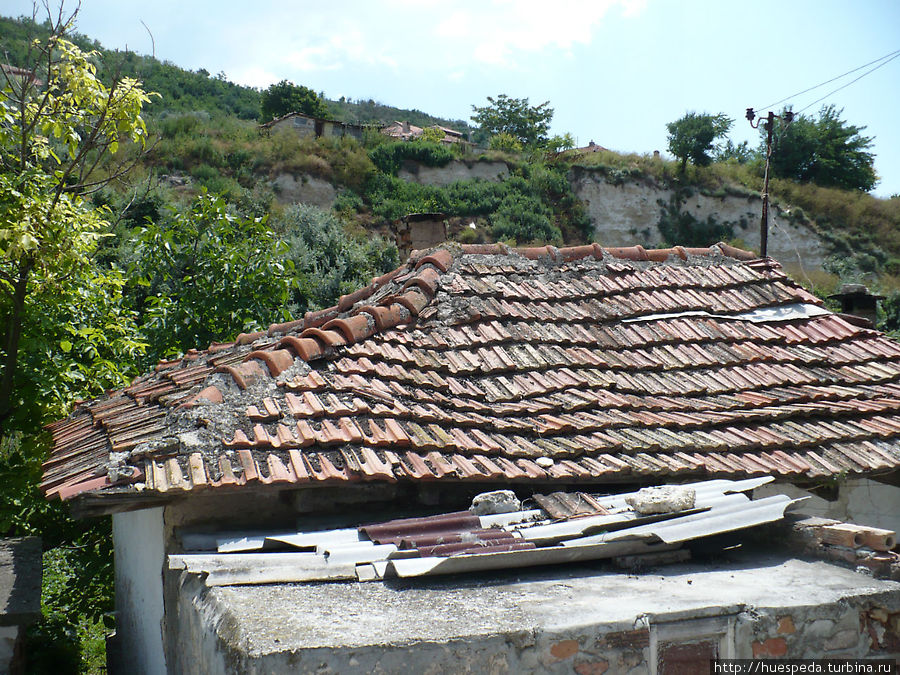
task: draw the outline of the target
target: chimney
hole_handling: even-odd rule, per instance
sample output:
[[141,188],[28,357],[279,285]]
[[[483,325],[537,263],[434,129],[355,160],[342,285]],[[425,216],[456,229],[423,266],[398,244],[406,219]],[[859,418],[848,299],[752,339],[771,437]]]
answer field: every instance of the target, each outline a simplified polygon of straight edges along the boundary
[[850,322],[860,326],[874,328],[877,321],[877,301],[884,299],[884,296],[871,294],[868,288],[862,284],[842,284],[838,292],[827,298],[841,301],[841,312]]

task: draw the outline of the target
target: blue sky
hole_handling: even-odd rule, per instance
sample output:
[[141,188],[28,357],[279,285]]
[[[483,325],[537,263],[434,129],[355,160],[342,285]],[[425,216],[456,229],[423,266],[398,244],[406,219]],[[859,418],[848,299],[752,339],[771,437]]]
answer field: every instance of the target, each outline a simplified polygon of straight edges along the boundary
[[[810,0],[739,2],[732,0],[466,0],[295,1],[153,0],[82,0],[77,29],[109,47],[151,54],[186,68],[224,72],[229,80],[262,88],[285,78],[330,96],[370,99],[457,119],[468,119],[473,104],[484,105],[486,97],[502,93],[540,103],[548,99],[555,110],[554,133],[572,132],[581,146],[592,140],[613,150],[643,153],[666,149],[666,124],[689,110],[727,114],[735,120],[731,138],[756,143],[757,136],[743,117],[746,107],[761,107],[900,49],[900,3],[896,0]],[[900,191],[900,57],[806,111],[814,114],[824,102],[844,109],[843,118],[875,138],[875,168],[881,180],[874,193],[885,197]],[[864,71],[788,101],[798,111]],[[32,14],[30,1],[4,0],[3,15]]]

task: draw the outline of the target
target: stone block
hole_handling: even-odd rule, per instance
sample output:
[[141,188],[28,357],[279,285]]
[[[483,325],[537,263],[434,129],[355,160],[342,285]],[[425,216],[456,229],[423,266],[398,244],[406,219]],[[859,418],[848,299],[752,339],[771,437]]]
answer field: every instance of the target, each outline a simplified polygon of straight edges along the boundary
[[694,508],[696,493],[692,488],[680,486],[659,486],[641,489],[635,495],[624,498],[626,502],[639,514],[669,513]]

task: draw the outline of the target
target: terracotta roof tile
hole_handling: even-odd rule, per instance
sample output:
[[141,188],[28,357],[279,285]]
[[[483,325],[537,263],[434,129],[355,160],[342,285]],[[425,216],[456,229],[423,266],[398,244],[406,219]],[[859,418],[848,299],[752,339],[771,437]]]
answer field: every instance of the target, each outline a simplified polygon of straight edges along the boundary
[[[859,328],[833,314],[759,323],[746,320],[741,313],[761,308],[820,302],[787,279],[775,263],[720,244],[708,250],[623,248],[606,250],[596,245],[562,248],[542,247],[516,252],[501,245],[449,247],[414,254],[406,265],[341,298],[338,305],[158,366],[123,391],[80,406],[72,418],[50,425],[55,447],[44,467],[44,492],[66,498],[125,485],[142,482],[145,494],[257,484],[306,484],[311,482],[452,480],[600,482],[634,476],[775,474],[812,477],[893,469],[900,467],[900,346],[876,332]],[[219,437],[199,451],[174,441],[169,427],[177,422],[180,434],[186,421]]]

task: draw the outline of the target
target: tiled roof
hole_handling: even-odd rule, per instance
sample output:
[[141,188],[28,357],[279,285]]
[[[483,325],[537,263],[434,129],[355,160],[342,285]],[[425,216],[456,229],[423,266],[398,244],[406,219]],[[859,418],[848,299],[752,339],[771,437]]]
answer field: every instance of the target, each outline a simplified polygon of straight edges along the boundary
[[900,467],[900,344],[823,309],[820,301],[785,276],[777,263],[722,244],[706,249],[605,249],[596,244],[562,249],[449,245],[413,255],[407,264],[340,300],[337,306],[162,364],[126,389],[78,406],[71,418],[50,425],[55,445],[45,468],[43,491],[66,499],[81,493],[145,495],[269,484],[284,486],[355,481],[629,482],[670,480],[673,476],[738,477],[767,474],[794,479],[888,471]]

